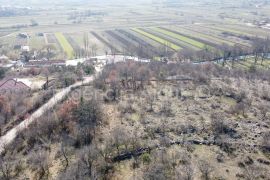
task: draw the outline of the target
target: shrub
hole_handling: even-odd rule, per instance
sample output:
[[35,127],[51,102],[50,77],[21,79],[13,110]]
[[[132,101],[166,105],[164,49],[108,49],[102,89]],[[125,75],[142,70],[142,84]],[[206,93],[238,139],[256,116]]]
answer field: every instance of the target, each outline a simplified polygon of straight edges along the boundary
[[0,79],[2,79],[6,76],[5,75],[6,72],[4,68],[0,67]]
[[144,164],[149,164],[151,162],[151,158],[149,153],[144,153],[142,156],[142,160]]

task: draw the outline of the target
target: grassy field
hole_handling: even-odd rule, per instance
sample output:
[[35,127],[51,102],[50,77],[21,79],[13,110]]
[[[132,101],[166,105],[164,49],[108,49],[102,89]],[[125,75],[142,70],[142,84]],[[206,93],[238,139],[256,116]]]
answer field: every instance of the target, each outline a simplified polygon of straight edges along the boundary
[[205,44],[200,42],[189,38],[175,33],[159,28],[153,28],[153,30],[154,30],[161,33],[177,39],[181,41],[183,41],[189,44],[191,44],[191,45],[199,48],[202,49],[207,45]]
[[63,34],[59,32],[58,32],[56,33],[55,34],[55,35],[60,44],[64,51],[67,55],[68,58],[71,59],[73,58],[73,49],[72,47]]
[[166,40],[151,34],[142,30],[135,28],[131,30],[133,30],[134,31],[143,35],[144,35],[144,36],[156,41],[157,42],[163,45],[167,45],[174,50],[177,51],[183,49],[180,46],[173,44],[167,41]]

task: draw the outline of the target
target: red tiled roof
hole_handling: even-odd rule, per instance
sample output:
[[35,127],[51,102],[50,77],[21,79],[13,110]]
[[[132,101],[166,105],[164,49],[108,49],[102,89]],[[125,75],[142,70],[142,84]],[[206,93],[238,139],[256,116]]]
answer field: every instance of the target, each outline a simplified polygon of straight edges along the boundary
[[7,80],[0,81],[0,91],[11,90],[28,90],[31,88],[25,84],[24,83],[19,81],[18,83],[17,81],[13,79],[9,79]]

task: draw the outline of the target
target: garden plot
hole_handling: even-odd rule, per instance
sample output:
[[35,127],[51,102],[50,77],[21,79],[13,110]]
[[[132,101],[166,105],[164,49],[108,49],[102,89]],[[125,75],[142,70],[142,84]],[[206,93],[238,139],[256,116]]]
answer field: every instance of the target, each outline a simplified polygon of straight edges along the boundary
[[172,37],[162,33],[158,31],[156,31],[152,28],[150,29],[144,29],[145,31],[154,35],[158,37],[162,38],[171,43],[175,44],[179,46],[183,49],[191,49],[195,51],[201,50],[200,49],[196,47],[191,45],[191,44],[184,42]]
[[65,37],[62,33],[58,32],[59,33],[55,33],[55,36],[60,44],[63,50],[66,54],[69,59],[72,59],[74,55],[73,53],[73,49],[72,47]]
[[180,27],[176,26],[178,27],[174,27],[174,30],[171,30],[167,28],[162,28],[168,31],[171,31],[175,33],[189,37],[192,37],[197,40],[204,41],[210,45],[215,45],[213,44],[220,45],[224,44],[233,45],[235,44],[229,41],[224,40],[220,38],[218,38],[214,36],[208,35],[197,31],[193,31],[186,29],[182,28],[184,27]]
[[43,35],[45,35],[45,39],[46,43],[51,44],[57,44],[58,42],[55,36],[55,34],[47,33],[45,34]]
[[135,28],[133,29],[132,30],[145,36],[146,37],[151,39],[161,44],[162,45],[168,46],[170,48],[176,51],[180,50],[183,48],[179,46],[168,41],[164,39],[159,37],[147,32],[140,29]]
[[154,46],[150,43],[148,42],[144,39],[140,37],[139,38],[139,34],[135,35],[130,32],[127,30],[118,30],[119,34],[120,33],[128,39],[133,40],[131,41],[136,42],[137,46],[139,46],[140,50],[142,50],[144,56],[144,54],[146,54],[150,56],[152,56],[159,53],[159,52],[158,48]]
[[205,47],[207,44],[202,43],[198,41],[194,40],[190,38],[176,33],[169,31],[159,28],[153,28],[153,30],[154,30],[168,36],[176,39],[180,41],[190,45],[194,47],[197,47],[197,49],[201,49],[205,48]]
[[[231,42],[235,44],[236,43],[240,44],[244,46],[250,46],[251,42],[250,41],[251,36],[236,34],[231,32],[216,30],[218,29],[213,29],[202,26],[195,25],[197,26],[196,29],[197,29],[201,32],[206,34],[215,36]],[[190,26],[192,27],[188,27],[188,29],[193,30],[194,28],[194,26]]]
[[28,43],[28,45],[32,48],[39,49],[41,49],[45,46],[46,42],[45,44],[45,40],[44,36],[32,35],[29,40]]
[[111,54],[120,52],[119,49],[118,49],[113,45],[115,44],[113,44],[108,40],[104,37],[105,36],[96,32],[92,31],[91,33],[94,37],[105,45],[108,49],[104,50],[107,52],[108,52],[113,53]]
[[69,43],[73,49],[73,50],[82,48],[80,46],[70,34],[65,33],[64,35]]
[[214,37],[222,40],[228,42],[224,44],[227,44],[231,46],[236,45],[234,44],[238,44],[244,47],[249,47],[250,45],[249,43],[245,42],[241,39],[235,40],[237,39],[229,39],[228,37],[224,37],[224,35],[222,35],[222,32],[217,33],[211,32],[207,31],[209,32],[204,32],[202,29],[201,32],[199,27],[198,30],[193,30],[196,28],[192,27],[186,27],[182,29],[184,29],[189,30],[187,31],[195,32],[203,34],[204,33],[209,36],[213,36]]

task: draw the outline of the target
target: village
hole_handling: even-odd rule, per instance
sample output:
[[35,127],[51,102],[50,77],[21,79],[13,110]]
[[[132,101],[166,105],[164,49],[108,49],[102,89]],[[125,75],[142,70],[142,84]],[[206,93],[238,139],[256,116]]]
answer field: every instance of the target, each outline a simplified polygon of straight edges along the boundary
[[[26,46],[21,46],[21,51],[19,60],[10,60],[7,56],[3,55],[0,56],[0,67],[1,67],[11,72],[15,72],[20,75],[17,76],[13,74],[4,78],[4,79],[0,81],[0,91],[27,90],[41,90],[45,88],[47,83],[55,78],[53,76],[49,77],[42,76],[36,75],[29,76],[21,75],[22,74],[19,72],[32,71],[39,69],[57,68],[76,67],[81,65],[84,66],[93,66],[99,69],[108,64],[126,61],[131,60],[139,62],[150,62],[150,59],[142,59],[137,57],[121,55],[122,54],[114,55],[106,55],[100,56],[86,57],[78,59],[68,60],[49,60],[45,57],[41,59],[36,59],[35,55],[30,53],[30,48],[32,47]],[[24,34],[20,36],[28,36]]]

